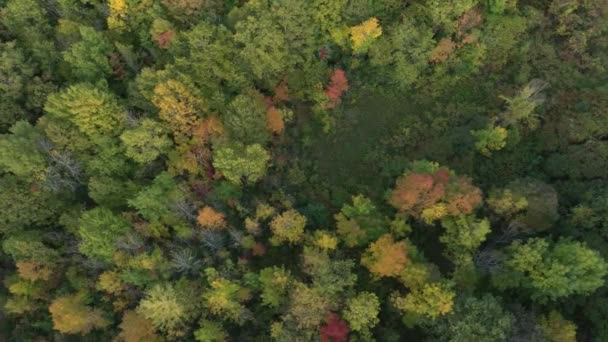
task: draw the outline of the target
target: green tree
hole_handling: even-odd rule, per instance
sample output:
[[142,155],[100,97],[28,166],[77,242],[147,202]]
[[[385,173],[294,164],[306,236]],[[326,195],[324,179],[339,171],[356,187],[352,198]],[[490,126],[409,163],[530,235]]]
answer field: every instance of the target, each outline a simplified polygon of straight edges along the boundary
[[270,155],[261,145],[257,144],[243,146],[239,144],[228,144],[217,149],[214,154],[213,165],[217,170],[223,174],[226,179],[235,184],[254,183],[264,176],[266,171],[267,165],[270,159]]
[[395,26],[387,28],[387,32],[377,39],[377,40],[371,47],[369,53],[371,66],[381,67],[382,71],[382,75],[386,75],[386,80],[391,80],[392,83],[404,88],[409,86],[416,82],[420,75],[428,66],[428,57],[434,46],[433,33],[431,29],[423,24],[419,24],[410,19],[406,18]]
[[449,217],[442,219],[441,224],[445,231],[440,237],[440,241],[446,245],[447,253],[453,261],[457,264],[465,259],[472,257],[491,230],[489,221],[486,219],[478,219],[471,215],[467,216]]
[[492,342],[507,341],[510,335],[514,322],[514,318],[512,314],[505,310],[497,299],[491,295],[487,294],[480,298],[472,297],[467,297],[463,299],[457,300],[452,313],[437,321],[432,325],[431,330],[440,341],[461,342],[473,341],[486,342]]
[[486,129],[484,129],[471,131],[471,133],[476,139],[475,146],[476,150],[486,157],[490,157],[493,151],[498,151],[506,146],[506,141],[508,133],[506,129],[502,127],[498,126],[490,126]]
[[414,290],[403,297],[396,295],[392,297],[393,304],[406,314],[406,320],[411,320],[414,322],[422,318],[429,318],[433,320],[437,319],[452,312],[454,304],[455,293],[451,288],[451,284],[445,283],[433,283],[425,284],[422,288]]
[[348,204],[343,205],[340,213],[335,215],[338,236],[343,240],[347,247],[351,247],[364,245],[378,238],[387,231],[388,221],[379,211],[369,198],[362,195],[352,196],[352,205]]
[[43,139],[42,134],[34,127],[24,121],[19,121],[10,128],[11,134],[0,134],[0,169],[6,172],[10,172],[18,176],[32,179],[41,178],[47,166],[44,154],[39,147]]
[[160,155],[168,152],[172,145],[171,141],[167,135],[165,128],[159,123],[150,119],[144,119],[138,126],[132,129],[125,130],[120,137],[126,148],[126,155],[139,163],[145,164],[154,160]]
[[261,286],[262,293],[261,294],[262,303],[265,305],[276,308],[284,301],[291,282],[291,277],[289,272],[284,268],[275,266],[262,269],[259,274],[259,279]]
[[45,106],[45,111],[54,118],[67,120],[75,125],[84,134],[97,140],[103,136],[117,136],[122,130],[126,121],[126,112],[118,102],[117,98],[109,92],[98,88],[88,83],[80,83],[71,86],[58,93],[50,95]]
[[69,66],[72,74],[76,80],[86,82],[97,82],[108,76],[112,71],[109,61],[109,56],[112,50],[112,46],[102,33],[91,27],[85,26],[79,28],[81,40],[70,46],[69,50],[65,51],[63,56],[64,60]]
[[246,318],[246,308],[242,303],[249,299],[250,295],[249,290],[232,281],[220,276],[215,269],[205,269],[210,288],[203,293],[203,299],[205,307],[213,314],[218,316],[241,324]]
[[588,248],[585,244],[564,239],[552,244],[542,238],[533,238],[524,243],[517,240],[505,249],[505,259],[501,272],[495,273],[493,277],[493,282],[496,287],[502,290],[513,288],[520,288],[526,290],[533,300],[541,302],[558,299],[572,295],[583,295],[592,293],[604,284],[604,277],[608,271],[608,266],[597,251]]
[[101,207],[97,207],[82,214],[78,233],[81,239],[80,250],[86,256],[99,259],[107,262],[111,261],[112,257],[116,250],[116,242],[129,231],[129,223],[124,219],[115,215],[109,210]]
[[228,107],[228,111],[223,118],[223,122],[230,138],[245,144],[261,144],[267,141],[269,137],[268,131],[266,127],[266,107],[260,94],[251,92],[245,95],[241,94],[234,98]]
[[304,231],[307,221],[306,217],[297,212],[296,210],[290,209],[277,216],[274,217],[270,223],[270,227],[273,234],[270,242],[274,245],[279,245],[285,242],[292,244],[299,243],[304,237]]
[[137,312],[150,321],[155,328],[168,334],[171,336],[180,335],[184,325],[192,317],[195,307],[189,292],[185,291],[184,287],[184,283],[178,283],[176,286],[171,283],[164,283],[155,285],[147,290],[144,298],[140,301]]
[[574,323],[565,319],[558,311],[552,311],[540,320],[540,325],[544,336],[551,342],[576,342],[576,332],[577,328]]
[[135,195],[132,199],[128,201],[129,205],[137,209],[138,213],[148,220],[153,221],[163,222],[168,224],[175,223],[178,219],[171,204],[174,204],[184,196],[178,189],[175,180],[167,173],[160,173],[153,181],[150,185],[144,188]]
[[380,302],[378,298],[374,293],[367,292],[363,292],[349,299],[346,304],[347,306],[342,315],[348,322],[351,329],[355,331],[365,331],[371,329],[379,322],[378,315],[380,311]]

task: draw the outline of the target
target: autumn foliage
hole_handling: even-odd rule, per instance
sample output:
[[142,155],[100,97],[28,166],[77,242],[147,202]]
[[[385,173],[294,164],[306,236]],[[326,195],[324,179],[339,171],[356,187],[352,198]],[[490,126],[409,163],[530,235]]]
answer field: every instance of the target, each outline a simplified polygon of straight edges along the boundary
[[197,222],[203,227],[215,230],[220,230],[226,227],[226,223],[225,218],[223,214],[208,206],[206,206],[199,211],[197,218]]
[[341,320],[339,316],[335,313],[331,313],[325,320],[326,325],[322,326],[320,329],[320,342],[345,342],[349,341],[348,335],[349,333],[349,329],[348,325],[345,321]]
[[406,245],[404,241],[395,242],[390,234],[385,234],[376,241],[371,244],[362,256],[361,263],[370,270],[370,272],[379,277],[393,277],[398,276],[405,267],[408,261]]
[[481,202],[482,198],[480,189],[472,185],[470,178],[462,176],[456,176],[450,173],[448,169],[443,168],[431,173],[408,173],[397,179],[396,186],[388,202],[399,210],[416,218],[424,218],[428,223],[445,216],[450,215],[470,214]]
[[341,101],[341,95],[348,90],[349,86],[344,70],[340,69],[335,69],[332,74],[330,78],[330,82],[325,92],[329,100],[326,104],[327,108],[335,108]]
[[276,133],[281,133],[285,130],[285,125],[280,110],[273,106],[267,109],[266,115],[266,119],[267,127],[271,132]]

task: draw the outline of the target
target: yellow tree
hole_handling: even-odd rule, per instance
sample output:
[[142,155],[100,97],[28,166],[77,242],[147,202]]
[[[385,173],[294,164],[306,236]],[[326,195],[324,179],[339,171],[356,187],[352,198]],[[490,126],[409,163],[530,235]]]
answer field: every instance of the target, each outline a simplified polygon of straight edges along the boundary
[[368,50],[372,43],[376,38],[380,37],[382,33],[382,29],[379,24],[378,19],[373,17],[356,26],[350,28],[350,34],[353,51],[355,53],[364,53]]
[[395,242],[390,234],[385,234],[376,241],[371,244],[362,256],[361,263],[370,270],[371,273],[378,277],[397,277],[404,269],[409,260],[408,260],[406,246],[404,241]]
[[101,310],[93,309],[85,305],[80,294],[62,296],[54,300],[49,309],[53,322],[53,327],[61,333],[74,334],[81,334],[85,335],[95,328],[102,328],[110,324],[103,316]]
[[180,135],[190,136],[197,122],[197,118],[206,111],[205,102],[201,99],[195,96],[186,85],[179,81],[172,79],[159,84],[155,87],[152,99],[153,104],[159,109],[159,117],[168,124],[171,129],[175,134]]

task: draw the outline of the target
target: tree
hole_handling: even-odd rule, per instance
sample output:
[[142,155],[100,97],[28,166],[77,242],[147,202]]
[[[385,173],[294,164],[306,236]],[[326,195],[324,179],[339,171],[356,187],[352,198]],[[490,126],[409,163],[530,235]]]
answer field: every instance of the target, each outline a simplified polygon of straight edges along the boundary
[[544,336],[551,342],[576,342],[576,332],[577,328],[574,323],[565,319],[558,311],[551,311],[549,314],[541,318],[540,325]]
[[161,221],[167,223],[173,223],[178,219],[171,205],[183,197],[182,193],[178,190],[175,180],[167,173],[160,173],[153,181],[150,185],[144,188],[135,195],[132,199],[128,201],[129,205],[137,209],[139,214],[148,220],[153,221]]
[[378,19],[373,17],[358,25],[350,28],[350,35],[352,46],[353,52],[357,54],[363,53],[367,52],[374,40],[382,35],[382,29],[379,24]]
[[500,119],[502,119],[507,126],[513,126],[517,124],[520,124],[531,129],[537,128],[539,121],[538,117],[534,114],[535,109],[545,101],[545,97],[541,92],[547,88],[548,83],[538,79],[530,81],[515,97],[500,96],[508,105],[507,110],[500,114]]
[[331,313],[325,318],[326,325],[321,327],[319,332],[320,334],[320,342],[347,342],[348,340],[349,327],[337,314]]
[[77,80],[85,82],[96,82],[106,77],[112,73],[112,69],[109,61],[109,57],[112,50],[112,46],[102,33],[91,27],[85,26],[79,28],[81,40],[73,44],[63,55],[64,60],[69,66],[72,74]]
[[252,91],[247,93],[236,96],[230,103],[228,107],[228,111],[222,119],[229,137],[243,144],[262,144],[267,141],[269,135],[266,126],[266,106],[263,102],[262,96],[258,93]]
[[468,297],[456,301],[453,312],[434,322],[431,328],[431,330],[440,341],[461,342],[473,341],[486,342],[492,342],[507,341],[510,335],[514,322],[514,318],[512,314],[505,310],[497,299],[491,295],[487,294],[480,298],[472,297]]
[[176,287],[170,283],[158,284],[148,289],[146,292],[145,298],[141,300],[137,309],[137,313],[141,315],[151,322],[155,329],[172,334],[176,333],[191,317],[193,304],[189,301],[193,299],[185,295],[181,289]]
[[262,269],[259,274],[259,279],[261,286],[262,293],[261,294],[262,304],[275,308],[279,307],[280,304],[285,301],[288,290],[292,280],[289,271],[282,267],[273,266]]
[[380,302],[378,298],[374,293],[367,292],[363,292],[347,300],[346,308],[342,313],[344,318],[348,321],[350,328],[354,331],[365,331],[371,329],[379,322],[378,315],[380,311]]
[[80,295],[77,294],[73,295],[67,295],[56,298],[49,307],[53,322],[53,327],[61,333],[72,334],[79,334],[84,335],[88,334],[91,330],[108,326],[110,322],[103,317],[103,313],[97,309],[93,309],[85,305]]
[[583,295],[592,293],[604,284],[604,277],[608,272],[608,266],[597,251],[588,248],[585,244],[564,239],[552,244],[542,238],[534,238],[523,243],[517,240],[505,249],[505,259],[501,272],[494,274],[493,283],[496,287],[502,290],[513,288],[520,288],[526,290],[532,299],[541,303],[551,300],[555,300],[572,295]]
[[557,193],[553,187],[541,181],[529,178],[525,178],[510,182],[505,189],[491,191],[488,201],[489,207],[509,222],[520,232],[540,232],[551,228],[559,218],[558,207],[558,197]]
[[160,341],[160,338],[154,333],[154,327],[150,321],[135,311],[126,311],[123,316],[122,322],[119,326],[121,330],[119,337],[125,342],[134,342],[149,341],[153,342]]
[[243,8],[243,17],[236,24],[234,38],[235,42],[242,47],[240,50],[240,56],[246,63],[251,72],[257,79],[273,83],[277,82],[281,73],[288,71],[292,64],[292,60],[289,55],[287,40],[284,32],[277,22],[269,9],[266,1],[255,0],[247,3]]
[[253,183],[257,181],[265,175],[267,164],[270,159],[270,155],[261,145],[257,144],[243,146],[239,144],[231,144],[218,148],[214,153],[213,166],[224,175],[224,177],[234,184]]
[[202,294],[205,307],[213,314],[238,323],[242,323],[246,318],[246,308],[242,303],[248,300],[250,296],[249,290],[234,282],[220,276],[214,268],[205,270],[210,288]]
[[377,39],[377,41],[369,48],[370,64],[373,66],[379,68],[383,78],[391,83],[401,87],[408,87],[416,82],[421,74],[429,66],[428,58],[435,44],[433,37],[433,31],[424,24],[415,22],[408,18],[404,18],[401,22],[387,29],[385,34]]
[[327,299],[319,294],[319,293],[315,288],[311,288],[301,283],[297,282],[293,285],[290,297],[290,302],[288,312],[288,317],[294,320],[297,327],[301,329],[311,329],[318,328],[327,313],[329,309],[329,303]]
[[220,323],[208,320],[201,320],[200,328],[195,331],[194,334],[196,341],[203,342],[224,342],[228,340],[228,335]]
[[348,204],[343,205],[340,213],[335,215],[338,236],[343,240],[347,247],[361,246],[366,244],[379,238],[382,234],[386,232],[387,220],[380,212],[370,199],[362,195],[352,196],[352,205]]
[[306,217],[302,215],[293,209],[290,209],[277,216],[274,217],[270,223],[270,227],[273,235],[270,241],[274,245],[279,245],[285,242],[292,244],[296,244],[302,240],[304,236],[304,231],[307,221]]
[[116,250],[116,242],[129,231],[129,222],[119,216],[115,216],[110,210],[100,207],[98,207],[91,210],[84,212],[81,217],[78,233],[81,240],[79,247],[82,253],[92,258],[96,258],[106,262],[111,261],[112,257]]
[[330,77],[330,82],[326,89],[325,88],[325,93],[330,101],[326,104],[327,108],[334,108],[340,104],[343,93],[347,91],[349,87],[348,80],[345,75],[344,70],[340,69],[335,69]]
[[471,133],[476,139],[475,148],[483,155],[487,157],[491,157],[493,151],[498,151],[506,146],[507,131],[505,128],[498,126],[490,126],[486,129],[484,129],[471,131]]
[[457,176],[447,168],[440,168],[438,164],[425,161],[413,162],[410,169],[397,179],[395,187],[388,202],[399,210],[417,218],[421,218],[428,224],[449,215],[454,216],[465,214],[471,214],[476,207],[480,205],[482,199],[480,190],[472,184],[469,178],[461,176]]
[[140,125],[133,129],[129,129],[124,131],[120,138],[126,148],[126,155],[139,163],[145,164],[154,160],[163,154],[167,153],[172,146],[172,142],[167,135],[165,128],[159,123],[150,119],[145,119],[141,121]]
[[205,206],[198,211],[197,221],[202,227],[214,230],[220,230],[226,227],[225,215],[208,206]]
[[152,103],[159,109],[159,116],[170,128],[173,133],[178,136],[190,136],[198,118],[203,116],[207,109],[205,101],[194,94],[190,87],[179,81],[174,79],[170,79],[157,85],[154,89],[154,93],[151,99]]
[[47,166],[44,154],[39,147],[43,138],[41,133],[34,127],[24,121],[19,121],[10,128],[11,134],[4,134],[0,135],[0,169],[9,172],[21,177],[28,177],[32,179],[41,178]]
[[445,244],[450,258],[457,264],[467,258],[471,258],[483,241],[485,241],[487,235],[491,232],[489,220],[485,219],[478,219],[473,216],[460,216],[456,217],[447,217],[442,220],[441,224],[445,231],[439,238],[441,242]]
[[455,294],[451,289],[450,285],[446,283],[430,283],[425,285],[420,289],[413,290],[404,297],[393,296],[393,303],[397,308],[410,315],[430,318],[433,320],[450,313],[453,309]]
[[126,117],[126,112],[118,102],[115,96],[107,91],[98,88],[88,83],[80,83],[69,87],[58,93],[50,95],[45,106],[45,111],[54,118],[67,120],[75,125],[84,134],[90,137],[98,140],[103,137],[119,135],[125,125]]
[[369,269],[372,274],[377,277],[396,277],[401,273],[408,263],[407,250],[406,244],[403,241],[395,242],[390,234],[386,234],[381,236],[378,240],[370,244],[370,245],[362,255],[361,260],[361,264]]

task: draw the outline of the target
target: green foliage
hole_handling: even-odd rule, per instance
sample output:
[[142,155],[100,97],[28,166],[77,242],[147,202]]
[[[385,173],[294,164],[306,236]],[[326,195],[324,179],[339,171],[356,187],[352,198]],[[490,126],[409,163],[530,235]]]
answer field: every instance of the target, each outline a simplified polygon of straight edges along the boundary
[[375,294],[367,292],[363,292],[354,297],[350,298],[347,302],[347,307],[342,316],[349,322],[349,327],[355,331],[362,331],[373,328],[379,321],[378,316],[380,309],[380,302]]
[[226,179],[235,184],[254,183],[264,176],[266,172],[267,164],[270,159],[269,153],[259,144],[248,145],[244,146],[240,144],[233,144],[220,147],[215,153],[213,163],[214,167],[223,174]]
[[542,302],[560,299],[567,296],[589,294],[593,292],[604,284],[604,277],[608,271],[608,266],[597,251],[592,250],[582,243],[568,240],[561,240],[553,244],[543,239],[535,238],[523,243],[517,240],[505,249],[506,257],[502,272],[495,274],[493,278],[493,284],[501,290],[517,287],[527,290],[534,301]]
[[262,289],[261,298],[263,304],[272,307],[277,307],[285,300],[287,291],[291,281],[289,272],[282,268],[274,266],[272,267],[268,267],[261,270],[259,276],[259,280],[261,284],[261,291]]
[[10,130],[11,134],[4,134],[0,135],[0,169],[6,172],[10,172],[18,176],[32,178],[41,178],[47,164],[44,155],[39,147],[42,142],[43,138],[39,131],[28,123],[24,121],[19,121],[12,126]]
[[491,295],[487,294],[480,298],[472,297],[467,297],[456,302],[453,312],[440,320],[436,321],[431,329],[438,338],[439,341],[462,342],[472,341],[489,342],[507,341],[511,333],[512,327],[514,323],[514,319],[513,315],[504,309],[499,301]]
[[172,147],[172,142],[168,137],[164,127],[159,123],[150,119],[144,119],[139,126],[133,129],[126,129],[120,137],[126,148],[126,155],[139,163],[147,163],[155,160],[158,156],[167,152]]
[[411,322],[416,322],[416,320],[424,318],[429,318],[433,320],[452,312],[454,303],[455,294],[448,283],[429,283],[420,288],[408,293],[404,298],[397,295],[393,296],[392,300],[395,307],[404,312],[407,316],[411,316],[407,320],[414,320]]
[[117,135],[121,132],[126,120],[126,111],[122,108],[113,94],[87,83],[80,83],[69,87],[58,93],[50,95],[45,106],[45,111],[54,118],[67,120],[75,125],[84,134],[94,139],[98,139],[104,136],[108,136]]
[[179,329],[189,318],[191,314],[190,309],[192,304],[187,303],[192,299],[187,297],[171,284],[157,284],[146,291],[145,298],[142,299],[136,311],[151,322],[155,328],[161,331],[170,333]]
[[547,316],[542,318],[540,322],[541,329],[544,335],[549,341],[554,342],[576,342],[576,332],[577,328],[575,324],[570,321],[566,320],[559,312],[555,311],[551,311]]
[[497,126],[491,126],[488,128],[479,130],[471,131],[471,133],[476,139],[475,148],[483,155],[489,157],[492,155],[492,151],[498,151],[506,146],[507,131],[505,128]]
[[151,221],[162,221],[168,223],[174,222],[176,218],[170,204],[180,196],[176,183],[168,173],[163,173],[158,175],[150,185],[139,192],[127,203],[137,209],[139,214]]
[[304,231],[307,221],[306,217],[302,215],[293,209],[290,209],[273,218],[270,223],[270,227],[273,234],[270,242],[274,245],[278,245],[286,242],[293,244],[300,242],[304,236]]
[[200,324],[200,328],[195,331],[194,334],[196,341],[203,342],[223,342],[228,339],[228,335],[225,331],[220,323],[212,321],[207,320],[203,320]]
[[109,56],[112,50],[112,46],[102,33],[91,27],[81,26],[79,30],[81,40],[74,44],[64,53],[63,57],[65,61],[69,66],[72,73],[75,79],[85,82],[97,82],[110,74],[112,70],[109,61]]
[[335,215],[337,226],[337,233],[347,246],[351,247],[364,245],[376,239],[386,232],[387,220],[380,213],[370,199],[362,195],[352,196],[352,205],[348,204],[344,204],[339,214]]
[[79,236],[81,240],[79,247],[81,252],[89,257],[102,260],[107,262],[111,260],[116,250],[116,242],[121,236],[125,235],[129,228],[128,222],[124,219],[115,215],[109,210],[102,207],[97,208],[84,212],[80,220]]
[[446,244],[447,253],[456,264],[473,255],[481,244],[486,240],[486,236],[490,233],[490,222],[486,219],[478,219],[471,215],[469,216],[450,217],[442,219],[441,224],[445,231],[439,238],[442,243]]

